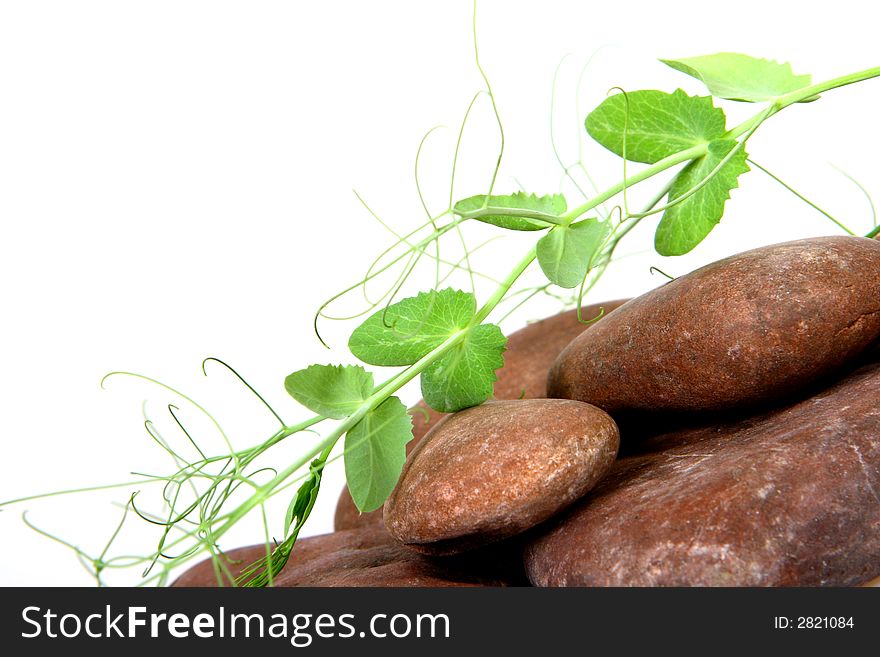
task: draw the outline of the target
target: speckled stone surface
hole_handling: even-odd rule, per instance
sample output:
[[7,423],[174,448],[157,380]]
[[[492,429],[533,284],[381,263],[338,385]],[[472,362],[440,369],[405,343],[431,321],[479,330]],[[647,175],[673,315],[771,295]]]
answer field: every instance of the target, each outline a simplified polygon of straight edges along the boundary
[[621,421],[633,414],[664,412],[713,412],[771,404],[791,396],[865,352],[880,336],[880,242],[860,237],[822,237],[789,242],[753,250],[710,264],[629,302],[574,340],[562,353],[549,372],[548,396],[581,400],[599,406]]
[[399,482],[385,505],[385,526],[396,539],[414,549],[432,554],[454,554],[518,534],[552,516],[588,492],[611,467],[620,442],[617,427],[609,416],[593,406],[569,400],[537,400],[495,401],[448,416],[426,435],[408,458]]
[[[434,559],[413,552],[395,542],[383,528],[371,527],[344,531],[302,539],[298,542],[288,563],[273,583],[277,587],[447,587],[472,586],[511,586],[527,584],[522,571],[518,553],[513,552],[477,554],[454,558]],[[207,560],[198,564],[179,577],[173,586],[184,587],[212,587],[219,585],[212,563]],[[265,545],[258,545],[230,551],[227,555],[229,571],[237,575],[243,567],[265,555]],[[223,585],[229,585],[229,577],[224,577]]]
[[[576,309],[532,323],[510,335],[504,357],[505,361],[504,367],[498,371],[494,391],[496,399],[542,398],[546,396],[547,372],[559,354],[571,341],[592,324],[584,324],[578,321]],[[349,529],[362,526],[372,526],[382,523],[382,510],[361,514],[353,503],[347,488],[343,488],[337,504],[334,521],[335,530]],[[421,401],[412,412],[414,439],[407,446],[408,452],[445,415],[429,408]],[[582,307],[581,317],[586,321],[601,315],[603,317],[627,301],[616,300]]]
[[725,425],[685,430],[655,437],[645,448],[653,451],[620,459],[606,478],[579,503],[532,538],[524,553],[530,581],[539,586],[670,586],[725,585],[772,586],[857,585],[880,574],[880,363],[868,364],[822,392],[787,407]]

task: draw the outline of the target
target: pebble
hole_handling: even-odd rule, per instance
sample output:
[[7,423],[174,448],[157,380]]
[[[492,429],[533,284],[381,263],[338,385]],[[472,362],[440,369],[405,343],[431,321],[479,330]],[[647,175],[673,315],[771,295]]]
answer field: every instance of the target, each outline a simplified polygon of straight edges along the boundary
[[589,491],[611,467],[619,447],[619,433],[614,421],[605,413],[589,404],[567,400],[536,399],[491,402],[450,415],[434,427],[421,441],[408,458],[399,482],[384,506],[385,527],[400,542],[416,550],[437,555],[458,553],[513,536],[550,518]]

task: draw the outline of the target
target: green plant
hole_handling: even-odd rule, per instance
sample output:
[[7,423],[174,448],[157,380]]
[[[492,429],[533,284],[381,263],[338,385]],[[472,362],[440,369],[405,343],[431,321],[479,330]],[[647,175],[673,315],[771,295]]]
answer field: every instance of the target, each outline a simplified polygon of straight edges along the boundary
[[[617,90],[584,118],[587,133],[622,161],[623,179],[570,209],[561,194],[494,193],[504,147],[504,133],[491,85],[480,64],[475,38],[476,65],[483,78],[502,141],[487,192],[455,202],[451,195],[446,209],[401,237],[370,266],[364,278],[323,304],[315,318],[316,331],[330,304],[398,267],[402,270],[379,300],[369,301],[369,316],[352,332],[348,348],[367,366],[401,368],[379,383],[363,366],[312,365],[288,375],[284,385],[288,393],[315,416],[291,425],[266,403],[280,426],[267,440],[245,449],[207,455],[182,423],[178,423],[198,457],[187,457],[168,443],[147,420],[147,431],[176,464],[169,475],[149,476],[120,486],[162,483],[165,508],[162,515],[144,512],[132,494],[122,519],[132,510],[161,529],[157,546],[144,556],[107,557],[118,530],[97,558],[69,544],[92,568],[99,582],[106,568],[143,567],[146,582],[166,582],[172,568],[206,552],[213,558],[217,574],[230,576],[229,564],[217,546],[230,529],[253,511],[263,511],[267,557],[245,568],[237,583],[250,586],[270,585],[289,557],[320,490],[323,470],[341,439],[349,489],[360,511],[379,509],[398,479],[412,432],[411,418],[396,392],[418,377],[425,402],[438,411],[451,412],[479,404],[491,397],[496,370],[502,366],[505,339],[497,324],[488,322],[504,300],[524,301],[553,287],[578,291],[573,299],[580,310],[584,296],[607,270],[622,239],[646,217],[661,214],[654,245],[659,255],[681,255],[695,248],[721,220],[730,192],[751,166],[769,172],[748,159],[747,141],[769,119],[793,104],[811,102],[832,89],[880,76],[880,66],[815,84],[808,75],[795,75],[788,65],[727,53],[662,62],[705,83],[712,96],[692,97],[681,91]],[[461,226],[474,220],[503,230],[536,233],[536,239],[485,299],[445,286],[441,265],[476,276],[469,259],[477,249],[467,250],[460,262],[441,258],[441,240],[461,235]],[[288,437],[329,421],[337,421],[303,457],[278,470],[258,466],[258,460]],[[436,262],[433,288],[412,297],[394,300],[422,257]],[[264,506],[268,498],[288,492],[295,486],[279,540],[273,545]],[[681,167],[660,185],[645,209],[632,211],[627,200],[628,189]],[[738,125],[728,126],[724,111],[713,102],[713,98],[758,104],[758,112]],[[515,293],[513,286],[536,260],[548,283]],[[112,373],[137,376],[173,391],[213,420],[207,410],[188,397],[152,379],[129,373]],[[606,213],[602,205],[619,196],[622,203]],[[628,175],[627,162],[648,165]],[[853,232],[825,212],[842,230]]]

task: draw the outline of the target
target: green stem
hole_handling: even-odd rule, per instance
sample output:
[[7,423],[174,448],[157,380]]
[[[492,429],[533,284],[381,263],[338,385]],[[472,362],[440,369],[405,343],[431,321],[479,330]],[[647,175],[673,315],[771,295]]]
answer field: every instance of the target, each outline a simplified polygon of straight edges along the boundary
[[708,141],[691,147],[662,159],[638,173],[614,185],[598,195],[564,215],[568,223],[572,222],[602,203],[617,195],[625,190],[674,166],[700,157],[706,154],[708,150]]
[[471,327],[481,324],[504,297],[513,285],[526,270],[536,258],[536,247],[533,246],[529,251],[517,264],[500,284],[482,307],[476,313],[470,324]]
[[[778,97],[772,101],[769,114],[765,119],[794,104],[806,101],[824,92],[873,78],[880,77],[880,67],[873,67],[862,71],[838,77],[800,89]],[[732,130],[728,132],[727,137],[732,138],[737,138],[750,130],[755,122],[761,123],[758,114],[742,123]]]
[[790,93],[777,98],[777,103],[780,104],[780,109],[789,105],[806,100],[827,91],[870,79],[880,77],[880,66],[876,66],[859,72],[848,74],[827,80]]
[[871,239],[878,237],[879,234],[880,236],[880,225],[879,225],[875,227],[868,233],[866,235],[867,238],[873,238]]
[[748,162],[780,185],[795,196],[824,216],[835,224],[849,235],[856,234],[832,215],[804,196],[773,173],[749,157]]
[[625,220],[621,224],[616,233],[608,251],[608,255],[609,259],[620,240],[627,234],[644,218],[649,215],[650,211],[667,195],[673,186],[674,180],[669,180],[661,189],[646,205],[644,211],[631,215]]

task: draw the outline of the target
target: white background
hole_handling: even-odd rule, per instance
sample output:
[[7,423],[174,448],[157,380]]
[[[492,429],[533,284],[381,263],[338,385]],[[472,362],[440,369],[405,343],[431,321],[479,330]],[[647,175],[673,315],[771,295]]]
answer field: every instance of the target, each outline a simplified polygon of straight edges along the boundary
[[[128,480],[130,471],[168,472],[169,463],[142,430],[141,403],[178,440],[163,411],[173,397],[150,385],[117,377],[100,390],[101,375],[118,368],[146,374],[183,389],[212,409],[237,447],[252,445],[274,432],[273,418],[219,366],[201,376],[200,360],[213,354],[230,362],[290,421],[308,416],[283,392],[283,376],[310,363],[346,361],[345,339],[355,323],[324,324],[333,352],[319,346],[310,319],[321,301],[358,278],[391,238],[353,198],[355,187],[388,222],[401,231],[425,221],[413,183],[414,153],[425,130],[444,124],[428,141],[422,159],[426,199],[434,211],[445,208],[451,152],[458,124],[481,81],[473,64],[470,2],[44,2],[0,2],[0,269],[2,284],[2,339],[0,343],[0,501],[65,488]],[[610,87],[701,90],[698,83],[666,68],[655,59],[731,50],[787,60],[819,80],[880,64],[873,2],[520,2],[483,0],[477,25],[482,59],[495,90],[508,141],[497,190],[557,191],[561,178],[549,142],[551,80],[561,59],[555,118],[561,152],[568,162],[576,155],[581,114],[598,103]],[[863,194],[829,164],[841,166],[876,196],[880,193],[876,120],[880,81],[828,93],[820,102],[793,108],[766,124],[751,142],[750,153],[862,234],[871,228],[871,214]],[[639,293],[661,283],[651,264],[675,276],[742,248],[837,230],[827,220],[755,171],[743,178],[720,227],[686,258],[664,259],[650,253],[653,222],[645,222],[620,248],[628,255],[589,297],[594,301]],[[5,507],[0,515],[0,585],[83,584],[91,581],[72,553],[25,528],[20,514],[95,554],[101,550],[130,488],[111,494],[60,498]],[[485,191],[498,142],[488,105],[480,101],[465,136],[456,197]],[[329,532],[342,475],[340,462],[332,465],[307,533]],[[479,268],[500,275],[520,257],[524,243],[513,238],[474,257]],[[584,152],[601,187],[615,182],[621,173],[617,159],[592,146]],[[217,437],[192,408],[177,400],[183,416],[207,444],[221,450]],[[539,301],[504,326],[509,330],[558,306]],[[302,433],[277,456],[281,467],[316,438]],[[261,541],[259,522],[251,522],[223,546]],[[156,534],[149,528],[130,548],[148,551]],[[731,121],[740,120],[755,108],[731,104]],[[277,533],[286,498],[269,509]],[[579,69],[600,49],[576,94]],[[413,282],[423,289],[431,284],[430,266]]]

